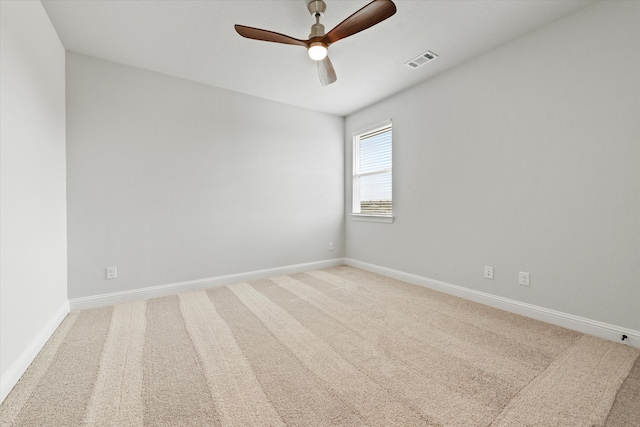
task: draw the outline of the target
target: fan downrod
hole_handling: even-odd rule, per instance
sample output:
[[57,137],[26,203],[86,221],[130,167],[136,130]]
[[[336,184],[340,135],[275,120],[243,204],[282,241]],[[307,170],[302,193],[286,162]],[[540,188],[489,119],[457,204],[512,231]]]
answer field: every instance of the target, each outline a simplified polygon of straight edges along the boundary
[[323,16],[326,9],[326,4],[321,0],[311,0],[308,4],[308,8],[311,14],[315,18],[316,22],[312,25],[311,30],[309,37],[310,39],[323,37],[325,34],[325,28],[320,22],[320,18]]

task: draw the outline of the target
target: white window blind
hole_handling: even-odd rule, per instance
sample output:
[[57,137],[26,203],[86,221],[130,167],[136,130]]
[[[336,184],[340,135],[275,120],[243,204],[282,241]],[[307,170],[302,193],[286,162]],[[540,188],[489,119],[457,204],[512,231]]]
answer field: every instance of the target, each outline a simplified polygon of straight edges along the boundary
[[376,216],[392,216],[392,122],[388,121],[372,130],[354,134],[353,145],[353,214]]

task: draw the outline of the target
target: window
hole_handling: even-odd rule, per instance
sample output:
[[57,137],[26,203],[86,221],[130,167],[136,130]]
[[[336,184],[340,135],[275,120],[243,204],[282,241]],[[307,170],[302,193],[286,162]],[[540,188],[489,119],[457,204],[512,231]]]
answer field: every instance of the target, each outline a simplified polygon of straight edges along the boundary
[[392,218],[392,128],[391,121],[389,120],[376,126],[354,133],[353,142],[353,205],[352,212],[354,216],[374,218]]

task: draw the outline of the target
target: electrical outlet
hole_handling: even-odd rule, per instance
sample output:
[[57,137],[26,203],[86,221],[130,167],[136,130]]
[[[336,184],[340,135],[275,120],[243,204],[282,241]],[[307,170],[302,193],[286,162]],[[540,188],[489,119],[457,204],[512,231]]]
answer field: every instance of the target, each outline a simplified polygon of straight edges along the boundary
[[328,243],[328,249],[329,251],[333,251],[334,248],[333,243]]
[[527,272],[519,272],[519,284],[525,286],[530,286],[530,274]]
[[493,267],[487,266],[485,266],[484,269],[484,278],[488,279],[493,280],[494,276]]
[[117,277],[117,267],[110,267],[106,268],[106,279],[116,279]]

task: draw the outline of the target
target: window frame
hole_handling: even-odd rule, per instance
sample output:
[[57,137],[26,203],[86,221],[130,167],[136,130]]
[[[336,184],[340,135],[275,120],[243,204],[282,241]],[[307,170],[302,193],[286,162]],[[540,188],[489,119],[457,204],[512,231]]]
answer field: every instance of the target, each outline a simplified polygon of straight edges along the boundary
[[[366,221],[386,223],[391,223],[394,221],[393,198],[393,127],[391,118],[356,131],[352,133],[352,183],[351,206],[351,219],[359,221]],[[374,173],[391,173],[391,200],[392,204],[390,214],[379,214],[355,212],[356,203],[361,202],[360,197],[356,198],[356,179],[360,176],[372,175],[371,171],[362,174],[356,173],[358,157],[356,151],[356,149],[362,138],[385,129],[389,128],[391,135],[391,167],[379,170]]]

